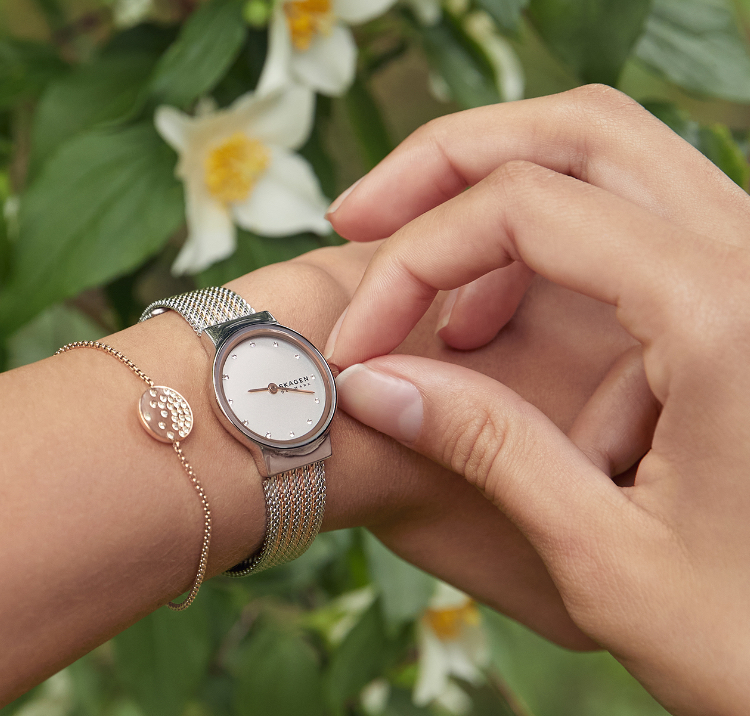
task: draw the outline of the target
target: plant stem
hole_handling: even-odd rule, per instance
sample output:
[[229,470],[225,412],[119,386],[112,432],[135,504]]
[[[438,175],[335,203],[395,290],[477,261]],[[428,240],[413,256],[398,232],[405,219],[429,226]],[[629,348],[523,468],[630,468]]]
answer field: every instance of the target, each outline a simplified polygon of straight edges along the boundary
[[528,707],[510,687],[503,677],[496,669],[492,669],[488,674],[489,684],[501,697],[510,711],[515,716],[535,716]]

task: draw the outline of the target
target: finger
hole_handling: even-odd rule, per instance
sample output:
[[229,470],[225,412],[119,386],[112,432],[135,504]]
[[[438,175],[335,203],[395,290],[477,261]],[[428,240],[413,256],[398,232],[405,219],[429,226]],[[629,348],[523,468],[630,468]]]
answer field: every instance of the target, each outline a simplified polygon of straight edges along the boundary
[[516,523],[545,559],[554,561],[556,549],[565,552],[564,538],[574,529],[582,534],[595,534],[604,545],[620,517],[630,509],[627,498],[546,416],[506,387],[488,377],[462,367],[425,358],[395,355],[382,357],[348,368],[337,379],[340,406],[356,419],[388,435],[464,477]]
[[568,434],[573,443],[603,472],[610,476],[618,476],[631,469],[649,451],[661,407],[651,391],[647,381],[640,346],[636,346],[623,354],[615,363],[577,417]]
[[512,162],[499,169],[476,186],[411,222],[381,246],[372,259],[337,333],[330,338],[327,353],[336,364],[343,367],[392,351],[406,336],[430,304],[438,290],[450,290],[515,261],[521,261],[538,274],[565,287],[618,307],[618,319],[637,341],[645,344],[664,335],[674,316],[684,317],[700,311],[701,291],[689,291],[690,278],[705,272],[710,261],[727,261],[729,249],[714,259],[711,241],[677,228],[672,224],[609,193],[579,181],[527,163]]
[[534,275],[523,263],[517,262],[506,267],[492,271],[466,285],[452,291],[447,295],[438,318],[436,332],[447,345],[460,350],[471,350],[489,343],[513,316]]
[[746,235],[747,217],[744,193],[704,156],[626,95],[605,86],[587,86],[557,95],[473,109],[436,119],[415,132],[333,206],[329,217],[338,233],[350,239],[364,241],[387,237],[413,219],[473,185],[510,160],[525,160],[579,179],[614,193],[695,232],[710,232],[718,221],[733,228],[721,236],[727,242]]

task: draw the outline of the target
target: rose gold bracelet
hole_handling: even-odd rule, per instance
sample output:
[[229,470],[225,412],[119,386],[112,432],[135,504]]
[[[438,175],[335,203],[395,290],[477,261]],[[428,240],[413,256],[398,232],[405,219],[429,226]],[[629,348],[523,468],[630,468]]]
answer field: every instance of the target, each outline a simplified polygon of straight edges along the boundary
[[192,467],[182,452],[181,441],[189,436],[193,425],[193,412],[185,398],[172,388],[155,385],[154,381],[119,351],[106,344],[96,341],[79,341],[62,346],[55,355],[79,348],[93,348],[111,355],[128,367],[131,371],[148,385],[138,404],[138,413],[142,427],[153,438],[160,442],[171,443],[185,472],[190,479],[201,501],[204,513],[204,529],[203,542],[197,574],[187,598],[181,603],[169,602],[167,606],[174,611],[181,611],[186,609],[193,603],[205,576],[211,535],[211,514],[206,494]]

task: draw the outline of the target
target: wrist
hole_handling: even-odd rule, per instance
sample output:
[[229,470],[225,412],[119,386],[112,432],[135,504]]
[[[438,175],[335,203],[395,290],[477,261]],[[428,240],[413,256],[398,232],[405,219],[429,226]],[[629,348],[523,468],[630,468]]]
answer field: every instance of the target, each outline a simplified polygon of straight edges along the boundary
[[[265,512],[260,475],[250,454],[219,423],[211,406],[210,360],[198,337],[188,324],[176,313],[170,311],[130,328],[108,339],[127,355],[159,384],[167,385],[179,391],[189,402],[194,414],[194,429],[181,446],[206,490],[212,514],[213,530],[208,562],[207,577],[215,576],[247,556],[260,546],[264,534]],[[186,520],[190,527],[180,529],[180,550],[190,553],[185,569],[180,569],[181,583],[174,586],[179,589],[188,581],[194,568],[192,542],[199,540],[200,518],[198,507],[192,504]],[[178,463],[170,471],[170,479],[176,500],[190,496]]]

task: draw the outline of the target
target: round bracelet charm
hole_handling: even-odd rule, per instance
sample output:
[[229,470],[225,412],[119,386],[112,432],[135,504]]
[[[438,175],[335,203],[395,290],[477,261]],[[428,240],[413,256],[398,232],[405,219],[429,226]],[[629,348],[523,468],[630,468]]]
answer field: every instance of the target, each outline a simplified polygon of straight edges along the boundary
[[192,411],[188,403],[182,395],[173,389],[165,386],[155,386],[146,390],[141,397],[139,404],[139,416],[144,429],[154,438],[162,442],[173,443],[184,440],[190,433],[193,425],[193,416]]

